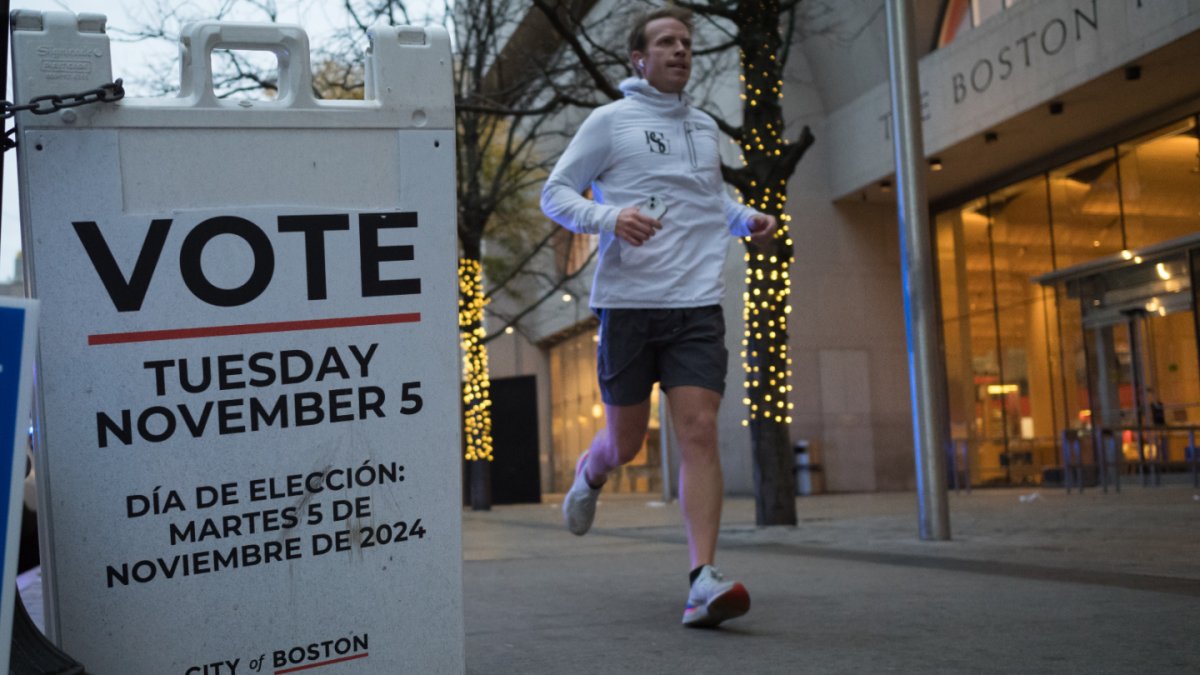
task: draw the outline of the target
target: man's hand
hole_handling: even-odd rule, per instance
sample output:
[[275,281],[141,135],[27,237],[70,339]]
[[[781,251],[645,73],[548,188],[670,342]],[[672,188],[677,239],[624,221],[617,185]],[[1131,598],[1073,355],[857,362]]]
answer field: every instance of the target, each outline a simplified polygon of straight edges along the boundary
[[771,242],[778,227],[778,225],[775,217],[763,214],[757,214],[752,219],[749,225],[751,241],[760,249],[764,248]]
[[614,233],[620,239],[634,246],[641,246],[662,227],[661,223],[657,220],[641,213],[637,206],[622,209],[618,215]]

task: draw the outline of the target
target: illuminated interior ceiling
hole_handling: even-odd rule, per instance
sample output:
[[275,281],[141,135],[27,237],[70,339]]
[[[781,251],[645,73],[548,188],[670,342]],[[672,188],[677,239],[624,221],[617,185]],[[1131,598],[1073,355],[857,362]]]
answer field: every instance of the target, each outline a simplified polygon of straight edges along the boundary
[[[954,256],[954,243],[945,228],[961,220],[962,271],[965,275],[966,306],[952,301],[944,312],[948,321],[969,313],[972,335],[983,349],[998,335],[992,315],[993,303],[1009,310],[1002,313],[998,336],[1002,342],[1023,339],[1027,315],[1012,308],[1031,305],[1040,294],[1035,278],[1051,270],[1050,223],[1054,222],[1054,266],[1061,268],[1116,255],[1122,244],[1122,224],[1134,250],[1121,253],[1136,265],[1139,252],[1171,240],[1200,232],[1200,147],[1194,119],[1188,118],[1112,148],[1091,154],[939,213],[939,255],[945,258]],[[1121,295],[1127,291],[1115,288],[1105,301],[1116,311],[1132,306],[1167,314],[1186,300],[1186,265],[1179,261],[1162,260],[1122,279],[1135,286],[1128,298]],[[1117,193],[1118,174],[1122,187],[1120,200]]]

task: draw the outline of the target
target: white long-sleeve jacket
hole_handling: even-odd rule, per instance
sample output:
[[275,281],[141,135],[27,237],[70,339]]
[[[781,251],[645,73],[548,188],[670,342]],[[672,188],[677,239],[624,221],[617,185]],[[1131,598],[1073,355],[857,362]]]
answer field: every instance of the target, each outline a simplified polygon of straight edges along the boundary
[[[541,206],[547,216],[576,233],[600,235],[597,267],[589,304],[596,308],[681,308],[719,304],[724,291],[723,268],[731,236],[748,236],[751,219],[758,213],[732,200],[721,177],[717,125],[707,114],[690,106],[686,95],[664,94],[640,78],[630,78],[619,84],[626,98],[595,109],[581,126],[547,180],[542,193]],[[638,248],[613,235],[619,210],[640,204],[654,194],[664,199],[667,206],[660,231]],[[594,202],[581,194],[591,184]]]

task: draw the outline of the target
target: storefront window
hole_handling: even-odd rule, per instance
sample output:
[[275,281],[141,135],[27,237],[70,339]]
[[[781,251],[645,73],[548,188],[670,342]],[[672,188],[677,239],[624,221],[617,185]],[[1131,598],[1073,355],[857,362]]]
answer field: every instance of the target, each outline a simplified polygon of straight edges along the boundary
[[1200,145],[1194,118],[1189,119],[1147,137],[1119,145],[1122,202],[1128,236],[1128,246],[1134,249],[1185,235],[1200,229]]
[[[553,475],[551,492],[567,492],[574,480],[575,466],[582,452],[589,447],[595,434],[605,423],[604,407],[596,377],[596,333],[593,329],[566,340],[550,349],[552,405]],[[660,423],[658,413],[658,390],[656,386],[651,395],[651,418],[646,438],[640,451],[633,460],[610,475],[605,490],[609,494],[626,492],[653,493],[661,491]]]
[[1055,430],[1067,431],[1083,439],[1084,448],[1080,452],[1089,451],[1091,440],[1090,432],[1093,424],[1089,387],[1087,353],[1084,343],[1081,308],[1078,301],[1069,297],[1065,287],[1059,285],[1047,290],[1053,295],[1054,321],[1053,331],[1057,337],[1051,349],[1052,359],[1051,368],[1055,382],[1061,383],[1062,416],[1056,420]]
[[554,458],[552,492],[566,492],[573,482],[576,463],[582,452],[588,448],[596,432],[604,423],[603,407],[596,378],[595,331],[592,330],[568,339],[552,348],[550,354],[552,405],[551,417]]
[[[1153,438],[1156,451],[1161,444],[1165,460],[1183,462],[1186,458],[1185,447],[1190,439],[1188,428],[1200,424],[1200,379],[1196,375],[1198,371],[1194,312],[1182,309],[1181,298],[1159,298],[1160,311],[1146,312],[1141,325],[1141,378],[1144,394],[1140,402],[1143,407],[1143,422],[1150,427],[1171,427],[1170,438],[1160,442]],[[1174,275],[1176,271],[1187,274],[1186,260],[1179,260],[1180,264],[1168,264]]]
[[975,400],[970,327],[970,317],[963,220],[966,213],[974,213],[969,205],[962,209],[955,209],[938,214],[935,219],[937,256],[946,369],[951,441],[957,445],[970,444],[974,437]]
[[1056,456],[1055,430],[1056,388],[1050,377],[1050,326],[1047,290],[1032,279],[1053,270],[1052,249],[1045,244],[1051,240],[1045,176],[1040,176],[1003,189],[989,196],[995,281],[999,382],[987,389],[989,405],[999,410],[1004,429],[1002,441],[1007,443],[1006,452],[1000,457],[1006,483],[1036,482],[1042,466],[1053,464]]
[[1116,156],[1114,150],[1108,149],[1049,172],[1050,192],[1054,226],[1054,238],[1055,268],[1062,268],[1122,251],[1126,247],[1117,183]]
[[[970,463],[972,482],[989,482],[1003,477],[1006,472],[1000,461],[1005,451],[1004,400],[991,397],[1000,382],[1000,363],[993,282],[990,203],[986,198],[973,201],[938,218],[938,240],[942,277],[944,335],[947,347],[947,370],[951,388],[949,396],[952,413],[952,437],[967,444],[971,456]],[[945,258],[947,252],[952,253],[952,258]]]
[[[1063,438],[1079,439],[1082,463],[1096,464],[1095,441],[1107,439],[1126,461],[1183,460],[1182,444],[1171,436],[1187,433],[1200,417],[1200,364],[1191,276],[1186,255],[1164,251],[1140,254],[1145,247],[1200,232],[1200,139],[1194,117],[1139,138],[1101,151],[937,214],[935,223],[951,436],[957,448],[969,447],[970,480],[975,485],[1037,483],[1061,469]],[[1095,261],[1105,261],[1113,273],[1091,272],[1044,286],[1037,277]]]

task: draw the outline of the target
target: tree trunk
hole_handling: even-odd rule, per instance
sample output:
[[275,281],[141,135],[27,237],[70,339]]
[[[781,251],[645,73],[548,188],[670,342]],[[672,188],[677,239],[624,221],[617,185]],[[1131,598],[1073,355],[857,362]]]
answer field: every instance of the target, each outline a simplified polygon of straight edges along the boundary
[[489,460],[476,460],[467,462],[469,477],[469,498],[472,511],[486,511],[490,510],[492,502],[491,475],[491,464]]
[[770,420],[754,420],[750,425],[754,454],[755,469],[754,473],[756,501],[756,525],[793,525],[797,524],[794,454],[791,450],[787,425]]
[[758,525],[796,525],[794,460],[788,430],[791,419],[787,319],[790,308],[790,283],[787,271],[794,257],[785,208],[788,180],[798,160],[797,148],[787,148],[781,104],[782,92],[782,40],[779,29],[781,8],[778,0],[755,0],[738,3],[738,40],[744,84],[742,136],[740,140],[748,176],[740,186],[746,205],[778,218],[780,228],[775,239],[761,250],[747,243],[746,269],[745,332],[746,396],[749,403],[749,423],[755,465],[756,521]]

